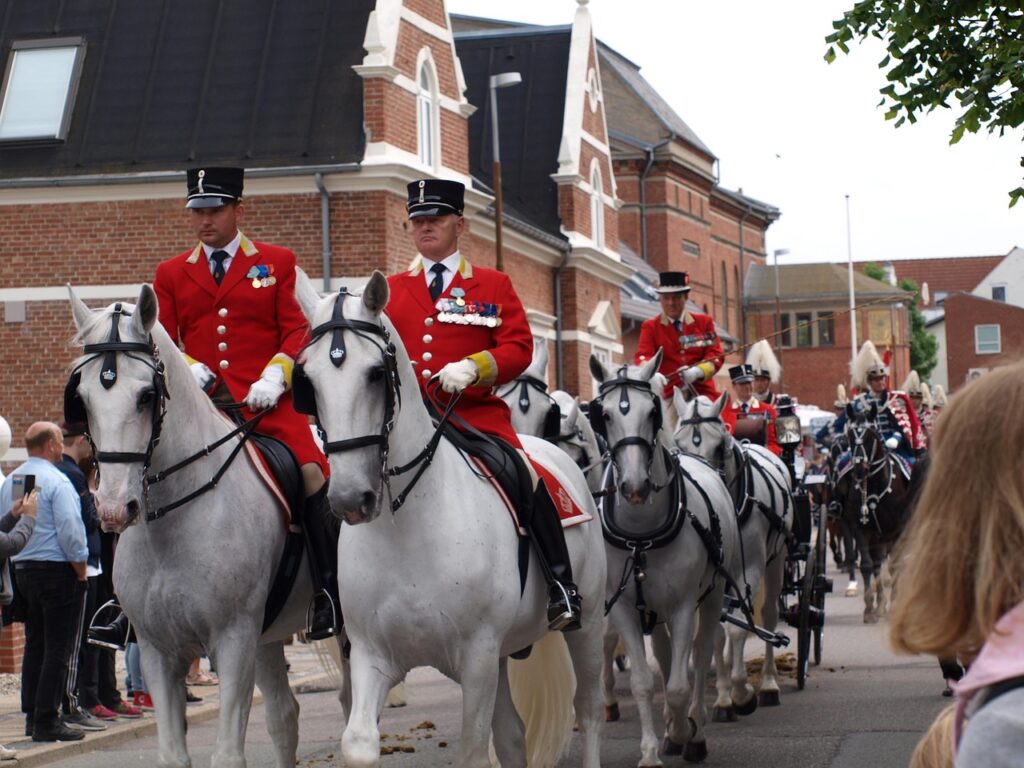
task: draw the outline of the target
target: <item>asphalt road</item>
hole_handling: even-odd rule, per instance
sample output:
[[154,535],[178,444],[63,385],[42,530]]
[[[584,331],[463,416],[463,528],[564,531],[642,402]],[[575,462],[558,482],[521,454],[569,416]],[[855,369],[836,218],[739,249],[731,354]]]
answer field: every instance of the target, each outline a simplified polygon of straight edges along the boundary
[[[757,766],[761,768],[893,768],[906,766],[918,737],[948,700],[940,697],[942,684],[936,663],[931,659],[898,657],[887,648],[886,624],[864,625],[861,621],[862,599],[841,596],[845,581],[835,574],[837,595],[828,598],[826,640],[822,667],[812,669],[805,691],[797,691],[794,678],[784,678],[781,707],[763,708],[737,723],[707,725],[708,766]],[[455,765],[460,699],[459,687],[429,669],[417,669],[410,675],[408,707],[385,710],[380,722],[385,746],[413,747],[413,751],[382,756],[382,766],[398,768],[434,768]],[[340,711],[333,691],[301,693],[299,766],[306,768],[339,765]],[[611,768],[632,768],[639,760],[639,725],[635,708],[628,694],[628,673],[618,673],[617,682],[623,719],[606,725],[602,733],[602,765]],[[154,735],[59,761],[64,768],[134,768],[156,764],[156,739]],[[271,768],[274,764],[264,724],[262,706],[255,706],[249,728],[247,757],[250,768]],[[194,766],[208,765],[215,736],[216,720],[190,725],[189,742]],[[576,739],[560,765],[571,766],[580,764]],[[682,758],[665,758],[665,766],[684,765]],[[656,710],[660,710],[661,696],[656,697]],[[427,721],[434,727],[417,728]]]

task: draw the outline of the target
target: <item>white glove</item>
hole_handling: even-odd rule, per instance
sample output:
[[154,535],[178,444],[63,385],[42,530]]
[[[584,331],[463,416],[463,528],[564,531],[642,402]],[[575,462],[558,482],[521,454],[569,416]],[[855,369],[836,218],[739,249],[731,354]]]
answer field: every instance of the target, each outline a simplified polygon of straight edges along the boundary
[[201,362],[190,363],[190,370],[200,388],[205,391],[212,384],[215,379],[215,375],[208,366]]
[[684,383],[691,384],[704,379],[704,373],[702,369],[697,366],[685,366],[678,369],[678,374]]
[[260,379],[251,386],[244,402],[251,410],[258,411],[274,407],[284,392],[285,388],[284,371],[280,365],[270,365],[263,372]]
[[479,377],[479,373],[476,363],[469,359],[465,359],[447,364],[439,371],[439,380],[444,391],[451,393],[460,392],[477,381]]
[[890,450],[895,450],[899,447],[900,443],[899,438],[891,436],[885,440],[886,447]]

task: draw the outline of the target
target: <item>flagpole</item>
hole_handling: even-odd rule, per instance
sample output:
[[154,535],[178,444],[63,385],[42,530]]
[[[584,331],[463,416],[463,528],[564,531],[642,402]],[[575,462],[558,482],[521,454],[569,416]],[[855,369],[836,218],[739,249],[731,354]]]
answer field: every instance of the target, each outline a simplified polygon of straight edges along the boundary
[[845,194],[846,208],[847,232],[848,268],[849,312],[850,317],[851,339],[851,373],[857,356],[857,331],[855,309],[855,298],[851,232],[850,217],[850,196]]

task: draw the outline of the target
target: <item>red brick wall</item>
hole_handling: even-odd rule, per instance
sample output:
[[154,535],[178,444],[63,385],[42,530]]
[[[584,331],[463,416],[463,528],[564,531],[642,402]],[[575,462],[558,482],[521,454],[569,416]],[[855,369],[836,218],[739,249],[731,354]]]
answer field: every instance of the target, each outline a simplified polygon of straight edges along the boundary
[[23,623],[14,623],[3,628],[0,637],[0,673],[20,674],[25,641]]
[[404,6],[428,20],[442,27],[447,26],[447,21],[443,2],[440,0],[405,0]]
[[[575,268],[564,270],[561,281],[563,322],[564,330],[578,329],[582,332],[589,332],[588,322],[598,303],[604,300],[611,301],[617,317],[620,311],[619,290],[617,286],[600,280]],[[570,342],[564,345],[563,369],[564,377],[562,388],[574,394],[581,394],[585,399],[590,397],[591,378],[589,370],[590,343]]]
[[[946,298],[944,305],[945,316],[948,383],[950,392],[957,390],[967,382],[968,371],[973,368],[992,368],[1018,361],[1024,356],[1024,309],[1015,306],[976,297],[963,293],[955,293]],[[999,324],[1000,328],[1001,353],[997,354],[976,354],[975,325]]]

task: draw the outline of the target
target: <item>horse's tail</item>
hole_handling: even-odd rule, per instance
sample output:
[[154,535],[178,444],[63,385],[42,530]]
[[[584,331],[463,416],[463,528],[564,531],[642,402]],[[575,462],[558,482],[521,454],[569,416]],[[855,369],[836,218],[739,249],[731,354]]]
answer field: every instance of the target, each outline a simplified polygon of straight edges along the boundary
[[535,644],[528,659],[521,661],[509,660],[508,671],[510,688],[515,707],[525,726],[527,761],[528,768],[550,768],[556,765],[570,741],[574,724],[573,700],[576,682],[567,646],[560,632],[550,632]]

